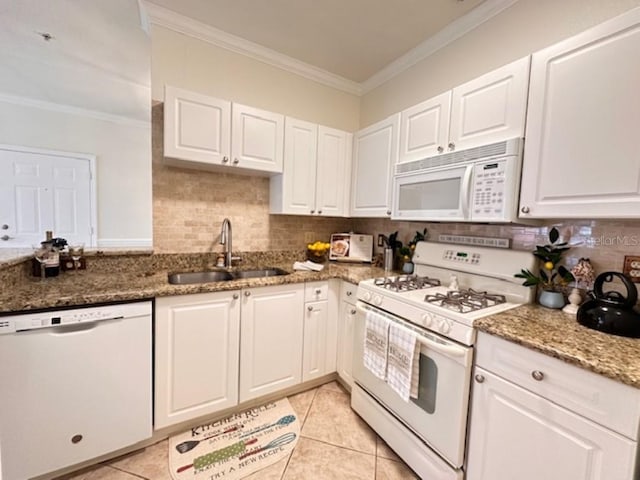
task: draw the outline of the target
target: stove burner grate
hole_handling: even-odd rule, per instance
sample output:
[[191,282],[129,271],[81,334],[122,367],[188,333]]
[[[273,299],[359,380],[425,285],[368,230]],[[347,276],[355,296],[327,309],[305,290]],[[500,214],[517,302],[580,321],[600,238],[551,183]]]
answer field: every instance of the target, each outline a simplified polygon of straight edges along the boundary
[[374,281],[374,285],[393,291],[398,292],[417,290],[441,285],[439,280],[427,277],[422,277],[415,275],[399,275],[399,276],[376,278]]
[[465,290],[450,291],[445,294],[440,293],[432,294],[427,294],[424,299],[426,302],[462,313],[466,313],[482,309],[506,302],[505,296],[498,294],[491,294],[487,292],[480,292],[469,288]]

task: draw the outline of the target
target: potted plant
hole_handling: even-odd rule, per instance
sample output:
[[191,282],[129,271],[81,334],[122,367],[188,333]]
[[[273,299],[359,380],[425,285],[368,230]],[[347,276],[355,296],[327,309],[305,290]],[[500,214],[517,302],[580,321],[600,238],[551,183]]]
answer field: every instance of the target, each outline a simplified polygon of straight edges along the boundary
[[549,243],[545,245],[537,245],[533,254],[541,263],[541,267],[537,275],[526,269],[522,269],[520,273],[515,273],[515,277],[524,279],[523,286],[539,287],[540,293],[538,301],[542,305],[551,308],[562,308],[565,304],[563,291],[570,282],[574,281],[574,276],[568,269],[561,264],[563,254],[570,248],[566,242],[558,242],[559,238],[559,231],[554,227],[548,232]]

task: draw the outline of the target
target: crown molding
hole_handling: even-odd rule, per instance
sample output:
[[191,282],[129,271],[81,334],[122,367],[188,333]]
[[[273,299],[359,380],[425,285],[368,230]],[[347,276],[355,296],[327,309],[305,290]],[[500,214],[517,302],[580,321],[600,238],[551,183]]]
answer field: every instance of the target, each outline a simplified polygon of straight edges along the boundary
[[361,95],[361,84],[332,73],[237,36],[228,33],[145,0],[144,5],[152,23],[201,40],[219,47],[235,52],[325,85],[352,94]]
[[386,66],[361,84],[362,95],[376,88],[438,51],[503,11],[519,0],[487,0],[468,13],[452,22],[437,33]]

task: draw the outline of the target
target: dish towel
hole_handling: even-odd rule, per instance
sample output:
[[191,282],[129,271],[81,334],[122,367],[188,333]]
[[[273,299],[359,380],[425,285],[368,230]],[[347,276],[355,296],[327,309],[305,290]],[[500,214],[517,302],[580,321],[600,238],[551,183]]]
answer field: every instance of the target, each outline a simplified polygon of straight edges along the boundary
[[365,316],[365,328],[363,362],[365,367],[374,375],[382,380],[386,380],[387,366],[387,356],[390,321],[384,316],[375,312],[368,310]]
[[417,348],[417,337],[416,333],[399,324],[391,323],[389,331],[387,383],[403,400],[408,402],[410,398],[417,398],[418,394],[419,376],[419,362],[420,348]]

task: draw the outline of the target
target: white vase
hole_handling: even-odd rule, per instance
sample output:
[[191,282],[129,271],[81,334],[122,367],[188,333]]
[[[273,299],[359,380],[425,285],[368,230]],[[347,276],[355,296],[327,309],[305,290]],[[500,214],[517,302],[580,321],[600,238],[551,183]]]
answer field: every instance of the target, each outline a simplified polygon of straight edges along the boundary
[[541,290],[538,301],[540,305],[544,306],[548,308],[558,309],[564,307],[565,303],[563,294],[560,292]]

